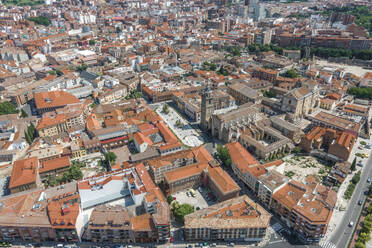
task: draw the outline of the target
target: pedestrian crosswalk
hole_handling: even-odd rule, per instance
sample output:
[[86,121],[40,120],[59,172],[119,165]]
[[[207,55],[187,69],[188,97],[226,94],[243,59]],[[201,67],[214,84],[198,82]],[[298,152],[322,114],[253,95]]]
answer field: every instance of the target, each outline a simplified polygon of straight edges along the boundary
[[336,245],[331,242],[327,241],[323,242],[319,245],[323,248],[336,248]]

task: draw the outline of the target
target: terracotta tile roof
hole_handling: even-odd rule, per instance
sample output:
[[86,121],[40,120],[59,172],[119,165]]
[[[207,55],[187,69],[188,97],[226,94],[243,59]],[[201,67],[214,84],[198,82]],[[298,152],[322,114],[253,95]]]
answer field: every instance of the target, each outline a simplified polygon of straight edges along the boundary
[[68,156],[62,156],[64,157],[56,158],[51,160],[47,160],[43,162],[40,163],[39,168],[39,172],[40,174],[59,169],[70,167],[70,160]]
[[268,168],[273,166],[277,166],[281,165],[284,161],[282,159],[278,159],[280,160],[277,160],[263,164],[262,165],[263,167]]
[[218,203],[185,216],[185,228],[211,228],[215,229],[238,228],[246,229],[249,228],[257,228],[259,227],[266,228],[270,225],[271,214],[266,211],[263,207],[256,203],[244,194],[243,196],[236,197],[229,200]]
[[[45,209],[46,205],[46,201],[38,201],[43,191],[39,189],[9,195],[1,198],[0,202],[2,206],[0,213],[0,225],[4,226],[4,225],[8,226],[12,222],[12,226],[25,227],[27,226],[35,228],[36,227],[45,227],[50,228],[50,223],[47,215]],[[32,207],[36,204],[39,204],[40,207],[36,209]]]
[[236,142],[232,143],[230,143],[226,144],[226,147],[229,151],[231,158],[232,162],[238,167],[240,171],[244,172],[248,170],[248,168],[252,166],[253,165],[258,165],[259,163],[240,143]]
[[156,188],[156,186],[152,180],[148,172],[143,163],[142,163],[135,165],[138,174],[140,178],[146,189],[146,191],[148,191],[152,189]]
[[75,193],[70,193],[52,198],[47,207],[49,218],[53,228],[60,229],[75,229],[76,220],[79,214],[79,203],[80,199],[79,195],[76,191]]
[[145,195],[145,199],[147,203],[152,202],[154,202],[158,200],[162,202],[166,202],[166,200],[160,188],[156,187],[152,189],[148,191],[149,192]]
[[40,119],[38,123],[36,128],[39,130],[45,128],[55,126],[59,124],[61,124],[67,121],[67,119],[65,115],[64,114],[60,114],[61,115],[51,116],[45,116]]
[[157,122],[156,125],[158,128],[163,137],[167,144],[168,143],[174,143],[178,142],[178,140],[177,138],[164,123],[160,122]]
[[73,95],[65,91],[53,91],[49,92],[43,92],[35,93],[34,96],[35,104],[37,108],[37,109],[52,108],[61,107],[70,104],[78,103],[80,102],[78,98],[77,98]]
[[26,158],[28,159],[19,160],[15,161],[13,165],[11,176],[9,184],[9,188],[14,188],[19,186],[28,184],[36,182],[37,173],[38,161],[37,157]]
[[293,207],[295,207],[298,202],[306,192],[306,186],[300,183],[293,180],[292,180],[276,192],[273,195],[273,199],[274,199],[284,206],[285,206],[290,212]]
[[146,214],[141,215],[131,218],[131,220],[133,231],[152,231],[152,222],[150,213],[146,213]]
[[136,142],[140,145],[143,145],[141,144],[146,143],[150,145],[150,146],[154,144],[153,143],[149,137],[145,136],[140,132],[136,132],[133,136]]
[[178,168],[174,170],[164,173],[164,177],[167,182],[170,183],[178,181],[182,179],[187,178],[200,174],[204,169],[208,168],[209,165],[204,163],[200,164],[201,163],[198,163],[194,164]]
[[229,175],[229,174],[220,167],[216,167],[209,167],[208,170],[209,177],[213,180],[223,193],[227,194],[227,193],[240,190],[240,188],[236,183]]
[[198,146],[200,147],[193,148],[192,151],[194,155],[199,163],[208,163],[214,160],[214,159],[210,153],[208,152],[204,146]]

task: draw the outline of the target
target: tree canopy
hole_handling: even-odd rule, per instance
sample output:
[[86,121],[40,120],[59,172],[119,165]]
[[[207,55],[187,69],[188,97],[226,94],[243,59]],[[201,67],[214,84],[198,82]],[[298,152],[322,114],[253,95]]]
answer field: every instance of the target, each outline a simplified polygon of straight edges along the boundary
[[227,148],[226,147],[219,144],[217,147],[217,155],[219,159],[220,159],[224,166],[229,167],[230,167],[232,162],[231,161],[231,157],[229,152]]
[[182,204],[178,206],[180,207],[174,209],[173,213],[176,219],[180,221],[184,222],[184,218],[185,216],[194,212],[194,207],[192,205],[188,204]]
[[15,105],[8,101],[4,102],[1,102],[0,105],[0,115],[13,114],[18,113],[18,110],[17,110]]
[[111,164],[111,163],[115,163],[115,162],[117,158],[116,154],[112,152],[108,152],[104,154],[105,160]]
[[291,69],[289,70],[288,70],[285,72],[281,74],[280,75],[280,76],[288,78],[296,78],[300,76],[298,75],[296,70],[295,69]]
[[368,87],[370,88],[351,87],[348,91],[349,94],[353,95],[357,98],[366,99],[372,100],[372,88]]
[[50,19],[47,17],[43,16],[39,16],[37,17],[29,17],[27,20],[34,22],[36,24],[45,26],[49,26],[51,23]]

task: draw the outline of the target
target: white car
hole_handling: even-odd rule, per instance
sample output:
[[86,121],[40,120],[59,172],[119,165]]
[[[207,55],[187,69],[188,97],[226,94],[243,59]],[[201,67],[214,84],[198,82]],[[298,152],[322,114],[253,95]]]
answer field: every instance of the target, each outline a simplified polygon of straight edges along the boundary
[[353,222],[352,220],[350,223],[349,221],[349,227],[352,227],[354,223]]

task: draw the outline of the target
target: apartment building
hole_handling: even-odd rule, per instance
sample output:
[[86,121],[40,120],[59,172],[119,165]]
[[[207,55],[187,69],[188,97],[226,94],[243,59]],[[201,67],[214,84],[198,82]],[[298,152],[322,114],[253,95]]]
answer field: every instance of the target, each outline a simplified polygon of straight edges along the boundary
[[14,241],[33,242],[39,242],[54,241],[56,238],[56,234],[50,223],[49,218],[45,210],[47,206],[47,201],[40,201],[43,191],[40,189],[35,189],[28,191],[9,195],[0,199],[0,236],[2,240],[10,242]]
[[256,191],[256,184],[258,189],[257,177],[258,177],[266,173],[266,171],[264,167],[260,165],[260,164],[239,142],[230,143],[226,144],[226,147],[230,153],[232,164],[231,166],[233,171],[238,177],[241,180],[248,186],[251,190]]
[[169,195],[185,189],[192,188],[196,188],[200,186],[202,182],[202,174],[203,170],[208,168],[209,164],[203,164],[198,163],[190,165],[184,166],[164,173],[164,181],[166,185],[166,191]]
[[265,80],[271,82],[275,82],[276,79],[278,74],[278,71],[276,70],[265,69],[260,67],[258,67],[253,70],[252,77],[262,79],[260,80]]
[[273,194],[273,198],[271,208],[276,215],[297,233],[299,238],[306,242],[318,242],[325,234],[337,200],[337,193],[321,184],[313,177],[309,176],[304,184],[291,179],[286,185]]
[[18,160],[13,163],[11,175],[8,188],[9,187],[11,194],[31,189],[37,188],[41,184],[40,179],[38,173],[38,165],[39,165],[37,157],[33,157],[25,159]]
[[272,195],[283,187],[288,183],[288,178],[285,177],[285,176],[278,172],[274,170],[271,170],[264,174],[258,177],[259,187],[258,186],[257,196],[261,203],[267,207],[270,207],[272,202]]
[[124,207],[120,205],[111,206],[109,205],[102,205],[98,206],[93,210],[89,220],[88,225],[84,233],[83,240],[92,242],[97,243],[130,243],[134,242],[134,235],[132,229],[132,225],[130,216],[128,210]]
[[160,183],[164,178],[164,174],[169,171],[173,170],[180,167],[197,163],[207,163],[214,160],[207,150],[202,146],[190,149],[181,151],[175,153],[159,157],[155,159],[151,159],[146,162],[146,165],[149,166],[149,172],[153,179],[156,184]]
[[351,153],[356,140],[356,136],[355,135],[345,131],[339,131],[334,129],[317,126],[315,126],[310,132],[303,136],[301,141],[300,146],[305,152],[310,152],[314,149],[320,150],[323,149],[329,154],[333,155],[336,160],[340,160],[347,161]]
[[48,203],[47,207],[47,211],[51,225],[56,234],[56,241],[61,242],[79,242],[79,237],[77,229],[77,219],[80,213],[80,198],[78,192],[74,192],[72,193],[67,193],[51,198]]
[[185,216],[185,237],[187,241],[210,241],[214,240],[229,241],[242,241],[259,242],[265,237],[266,231],[270,223],[271,215],[265,209],[245,195],[244,196],[236,197],[219,203]]
[[45,116],[40,119],[36,127],[37,130],[40,137],[54,137],[68,131],[66,123],[67,119],[65,115],[48,115],[50,116]]
[[80,103],[79,99],[73,95],[65,91],[53,91],[49,92],[44,92],[34,93],[34,98],[35,106],[39,114],[42,114],[46,112],[55,111],[56,109],[65,107],[67,105]]

